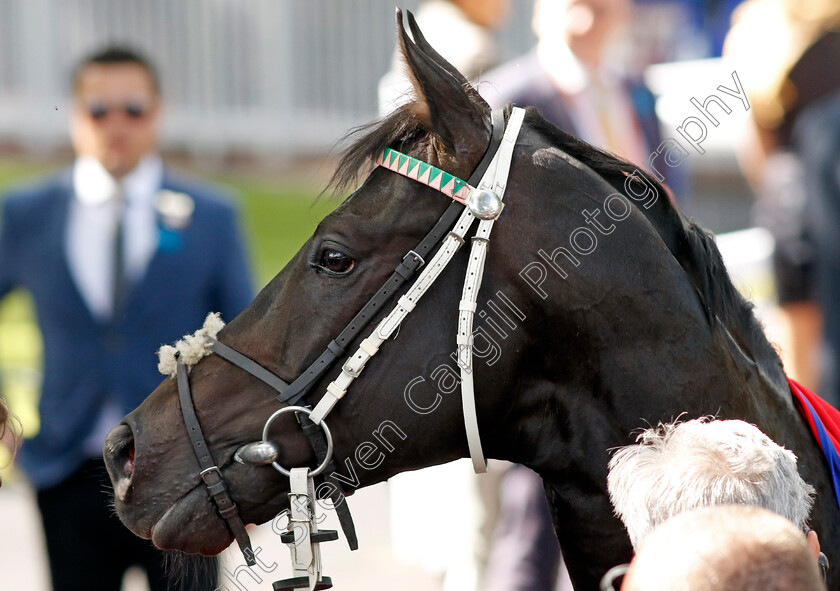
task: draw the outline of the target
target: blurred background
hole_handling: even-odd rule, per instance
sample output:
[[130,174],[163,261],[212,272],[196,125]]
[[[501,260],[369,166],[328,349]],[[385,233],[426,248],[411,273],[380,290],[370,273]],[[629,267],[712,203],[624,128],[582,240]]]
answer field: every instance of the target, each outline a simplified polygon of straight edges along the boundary
[[[336,157],[335,143],[351,128],[378,116],[379,81],[392,67],[394,47],[394,0],[13,0],[0,0],[0,194],[17,184],[72,163],[67,127],[70,70],[82,56],[110,41],[128,44],[145,52],[159,68],[165,105],[162,133],[164,156],[169,164],[231,188],[240,196],[244,228],[260,288],[284,266],[338,200],[319,199]],[[739,102],[716,91],[718,84],[733,88],[733,65],[719,58],[737,0],[646,0],[637,2],[628,34],[614,49],[616,59],[643,78],[654,94],[662,138],[681,138],[676,129],[698,111],[689,100],[717,93],[733,108],[716,126],[708,125],[704,155],[693,151],[680,165],[688,179],[678,199],[687,214],[712,231],[729,234],[720,241],[740,285],[758,303],[775,341],[784,342],[784,328],[774,321],[774,290],[769,258],[774,243],[766,231],[753,227],[752,211],[755,198],[739,169],[735,153],[749,115]],[[387,488],[383,484],[352,497],[362,550],[351,554],[341,542],[325,549],[326,571],[342,589],[394,589],[397,578],[402,589],[442,589],[446,564],[394,552],[387,511]],[[0,590],[47,591],[48,580],[37,514],[26,482],[5,457],[0,495]],[[40,337],[28,295],[17,292],[0,306],[0,370],[3,392],[29,436],[38,430],[37,404],[40,375]],[[498,64],[525,53],[536,44],[530,0],[512,0],[490,34]],[[279,569],[261,579],[242,575],[236,584],[222,577],[229,589],[267,589],[288,570],[288,553],[268,528],[255,539],[266,551],[260,558]],[[124,589],[138,591],[145,587],[139,577],[129,578]],[[231,553],[225,563],[232,573],[241,558]],[[416,11],[423,2],[407,0],[400,7]],[[430,506],[423,509],[431,518],[444,508]],[[745,81],[750,72],[737,70]]]

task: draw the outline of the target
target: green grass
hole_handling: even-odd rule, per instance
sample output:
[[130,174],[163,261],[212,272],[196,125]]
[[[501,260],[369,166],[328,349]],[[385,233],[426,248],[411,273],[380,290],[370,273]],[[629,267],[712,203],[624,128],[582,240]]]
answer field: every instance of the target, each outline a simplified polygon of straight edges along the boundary
[[317,199],[321,187],[307,187],[296,185],[284,185],[273,181],[244,179],[239,176],[219,176],[217,180],[240,193],[244,226],[258,286],[262,287],[282,269],[312,234],[318,224],[337,204],[337,200],[326,198]]
[[[338,204],[337,200],[327,198],[317,199],[322,186],[284,183],[282,179],[255,179],[240,174],[215,174],[212,179],[239,193],[243,225],[257,288],[264,286],[294,255],[313,232],[318,223]],[[0,390],[24,425],[25,435],[30,436],[37,432],[38,424],[37,409],[38,387],[37,377],[41,362],[41,343],[31,299],[24,292],[15,292],[0,303]],[[16,160],[0,160],[0,195],[11,186],[56,168],[52,166]],[[0,466],[6,464],[0,456]]]

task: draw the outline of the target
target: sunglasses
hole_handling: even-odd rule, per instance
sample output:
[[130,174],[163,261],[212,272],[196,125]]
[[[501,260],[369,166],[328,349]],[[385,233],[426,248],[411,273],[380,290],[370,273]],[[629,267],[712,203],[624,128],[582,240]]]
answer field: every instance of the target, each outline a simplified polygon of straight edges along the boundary
[[829,563],[828,559],[824,553],[820,551],[818,558],[818,564],[820,571],[822,575],[823,582],[827,582],[827,573],[829,569]]
[[150,106],[145,103],[137,101],[126,101],[120,105],[110,104],[102,102],[94,102],[87,105],[86,108],[87,112],[91,118],[97,121],[105,120],[111,112],[121,110],[129,119],[138,120],[145,118],[148,114],[150,110]]

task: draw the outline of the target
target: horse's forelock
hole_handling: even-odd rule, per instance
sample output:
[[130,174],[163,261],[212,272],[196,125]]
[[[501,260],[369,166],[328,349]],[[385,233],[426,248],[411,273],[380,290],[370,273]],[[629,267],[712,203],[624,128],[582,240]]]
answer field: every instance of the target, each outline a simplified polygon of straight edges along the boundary
[[345,191],[354,185],[362,175],[368,174],[373,168],[372,159],[383,149],[389,146],[402,152],[407,144],[420,141],[429,135],[410,104],[399,108],[385,117],[368,124],[354,128],[343,137],[339,143],[351,142],[343,150],[335,171],[328,185],[335,193]]

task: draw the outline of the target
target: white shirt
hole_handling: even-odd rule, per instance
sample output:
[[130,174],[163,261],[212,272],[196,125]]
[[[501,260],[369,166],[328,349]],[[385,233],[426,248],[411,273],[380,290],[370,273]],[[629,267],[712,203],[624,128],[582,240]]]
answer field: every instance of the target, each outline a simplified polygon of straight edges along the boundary
[[[111,318],[113,299],[113,247],[116,228],[115,196],[118,184],[94,157],[82,157],[76,160],[73,171],[74,197],[71,202],[66,238],[67,259],[72,276],[86,304],[96,319],[105,322]],[[161,186],[164,165],[158,155],[143,158],[136,168],[122,179],[119,185],[125,200],[124,243],[124,269],[131,284],[136,285],[143,276],[156,249],[158,239],[155,206],[155,198]]]
[[[94,157],[81,157],[76,160],[73,170],[74,196],[70,205],[66,241],[67,259],[71,274],[84,300],[94,317],[102,323],[111,319],[113,301],[113,248],[117,222],[114,198],[118,184]],[[136,168],[122,179],[119,186],[125,199],[124,244],[124,270],[131,284],[136,285],[144,275],[157,246],[158,234],[154,199],[162,186],[163,166],[159,156],[153,155],[143,158]],[[123,409],[114,401],[107,401],[95,421],[95,425],[85,442],[85,450],[92,457],[100,457],[106,434],[122,419]]]

